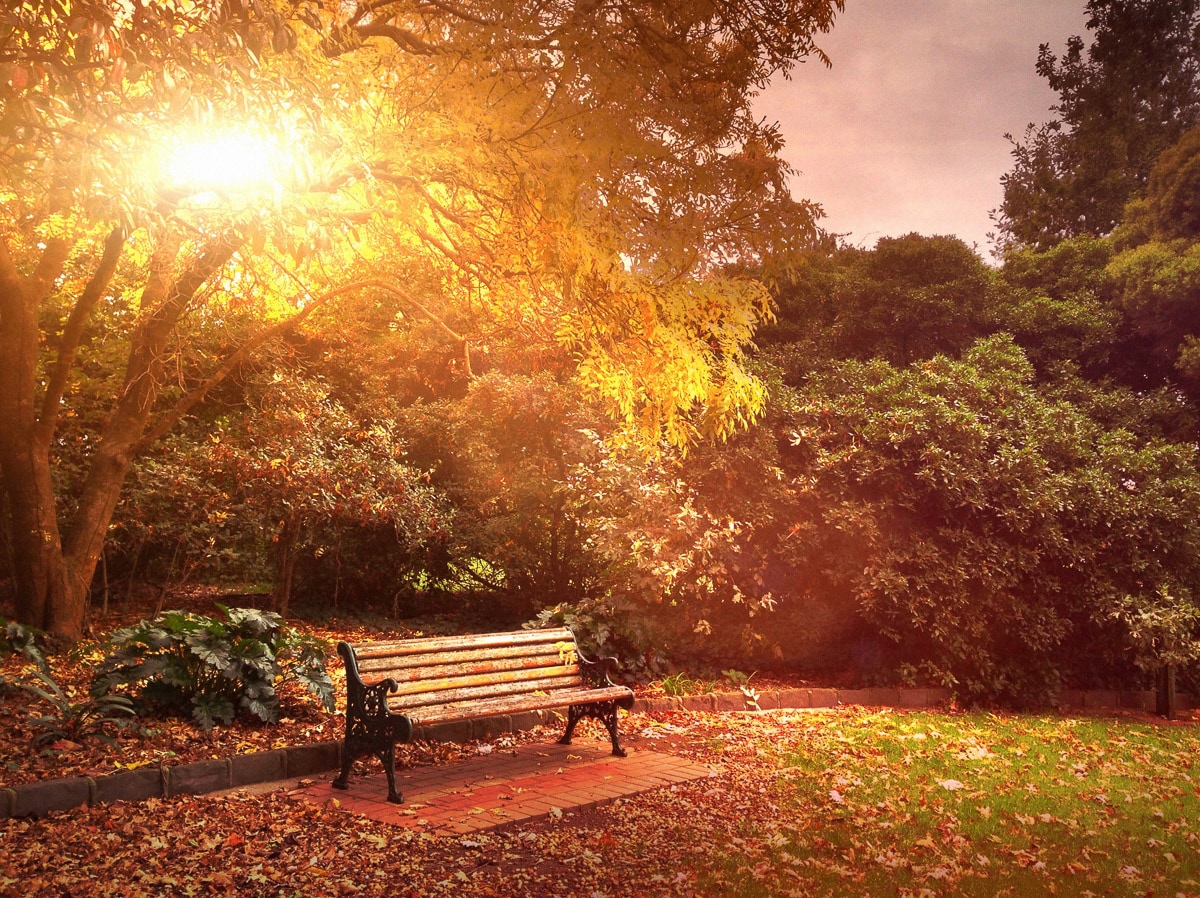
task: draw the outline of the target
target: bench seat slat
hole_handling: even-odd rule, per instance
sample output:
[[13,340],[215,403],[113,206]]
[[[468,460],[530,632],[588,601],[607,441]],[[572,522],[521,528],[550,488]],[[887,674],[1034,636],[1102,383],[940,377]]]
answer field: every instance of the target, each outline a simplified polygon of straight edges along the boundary
[[461,668],[446,668],[449,672],[443,676],[400,683],[398,689],[390,693],[390,697],[439,692],[494,684],[500,686],[511,684],[515,686],[529,681],[556,678],[578,678],[580,674],[578,665],[563,665],[547,666],[537,665],[494,671],[473,671]]
[[486,685],[421,692],[407,695],[388,695],[388,707],[394,713],[408,713],[409,709],[436,704],[483,699],[501,696],[556,692],[566,689],[575,689],[583,686],[582,676],[569,676],[547,677],[507,683],[491,683]]
[[498,661],[517,658],[543,658],[553,664],[562,663],[559,659],[570,655],[571,651],[562,651],[555,643],[542,646],[505,646],[459,651],[444,651],[398,657],[394,655],[372,657],[358,660],[360,674],[374,678],[392,677],[398,679],[397,671],[452,664],[464,664],[480,661]]
[[565,665],[558,654],[529,657],[479,661],[415,668],[383,669],[372,673],[376,679],[392,679],[401,685],[401,692],[413,692],[425,688],[439,688],[436,683],[445,679],[490,675],[489,681],[502,681],[519,678],[520,672],[555,671],[565,666],[578,671],[578,664]]
[[498,646],[525,646],[561,642],[574,644],[573,634],[568,628],[545,630],[524,630],[510,632],[461,636],[422,638],[387,642],[352,645],[356,656],[360,660],[378,657],[417,655],[462,648],[480,648]]
[[629,695],[628,689],[620,686],[595,689],[579,688],[543,693],[480,700],[463,703],[448,703],[415,709],[407,715],[415,725],[426,725],[449,722],[457,720],[524,712],[544,708],[561,707],[588,702],[618,700]]

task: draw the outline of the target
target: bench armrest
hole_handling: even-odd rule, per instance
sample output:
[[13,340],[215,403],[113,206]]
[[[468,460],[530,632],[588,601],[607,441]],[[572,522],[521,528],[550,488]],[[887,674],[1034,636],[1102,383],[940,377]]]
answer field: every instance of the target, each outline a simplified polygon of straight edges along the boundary
[[604,657],[593,660],[588,658],[576,650],[580,670],[593,686],[600,687],[617,685],[611,681],[611,675],[619,666],[618,660],[614,657]]
[[375,683],[367,684],[362,681],[353,649],[346,642],[338,642],[337,649],[345,664],[347,680],[347,718],[355,717],[360,719],[387,718],[389,714],[386,695],[397,690],[398,684],[393,678],[387,678]]

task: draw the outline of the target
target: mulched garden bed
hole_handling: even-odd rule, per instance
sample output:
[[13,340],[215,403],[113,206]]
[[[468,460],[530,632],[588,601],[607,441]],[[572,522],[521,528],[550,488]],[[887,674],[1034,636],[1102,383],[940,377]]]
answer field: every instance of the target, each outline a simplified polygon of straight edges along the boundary
[[[311,695],[292,683],[280,688],[282,714],[278,724],[268,725],[243,718],[205,733],[187,719],[142,715],[123,728],[107,727],[110,742],[95,737],[78,742],[62,740],[38,749],[30,745],[40,730],[31,720],[50,711],[50,706],[20,689],[0,694],[0,785],[9,786],[46,779],[75,776],[102,776],[116,771],[228,758],[240,754],[341,739],[345,722],[342,713],[327,713]],[[341,708],[345,694],[345,674],[333,648],[338,640],[356,641],[438,634],[453,631],[457,622],[439,618],[413,626],[385,622],[327,621],[319,625],[291,619],[289,625],[315,636],[331,646],[327,664]],[[74,702],[86,699],[94,665],[103,655],[96,643],[87,643],[72,652],[53,654],[49,659],[54,677]],[[474,747],[448,744],[416,744],[405,748],[406,762],[438,762],[474,752]],[[152,609],[119,613],[92,621],[92,633],[105,634],[152,614]],[[18,655],[0,660],[0,677],[32,681],[30,664]],[[796,678],[758,676],[752,681],[756,688],[784,688],[806,684]],[[661,697],[661,686],[634,686],[641,697]],[[205,613],[212,609],[194,602],[189,609]],[[542,738],[538,734],[518,735],[519,740]]]

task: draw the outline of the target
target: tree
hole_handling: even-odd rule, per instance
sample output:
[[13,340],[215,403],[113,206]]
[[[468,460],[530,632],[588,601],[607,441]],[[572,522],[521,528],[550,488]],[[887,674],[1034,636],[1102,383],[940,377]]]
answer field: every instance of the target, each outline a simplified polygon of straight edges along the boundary
[[1079,35],[1071,38],[1061,59],[1044,43],[1038,52],[1037,71],[1059,95],[1055,119],[1039,127],[1029,126],[1020,142],[1012,138],[1014,165],[1002,179],[1004,194],[1000,208],[993,212],[1001,245],[1033,246],[1044,250],[1066,237],[1107,235],[1121,218],[1126,202],[1141,193],[1157,157],[1200,120],[1200,13],[1194,0],[1089,0],[1087,26],[1093,36],[1089,47]]
[[1035,388],[1032,366],[1010,337],[982,339],[957,361],[941,356],[899,369],[880,361],[833,363],[809,378],[800,391],[792,422],[794,451],[784,467],[797,489],[791,518],[797,521],[795,553],[807,552],[810,566],[826,574],[832,591],[848,591],[865,619],[895,641],[898,659],[955,687],[965,697],[1023,705],[1051,696],[1066,674],[1078,680],[1122,669],[1122,630],[1113,621],[1128,608],[1131,595],[1144,604],[1163,587],[1190,597],[1200,581],[1200,478],[1194,445],[1147,438],[1094,420],[1083,405]]
[[1066,240],[1046,250],[1009,249],[1000,276],[1005,285],[1006,302],[997,317],[997,328],[1013,335],[1045,382],[1082,375],[1096,381],[1112,375],[1121,340],[1121,315],[1113,305],[1105,268],[1114,253],[1110,239],[1080,237]]
[[[237,103],[220,102],[231,96],[243,100],[258,80],[250,66],[255,57],[236,26],[249,24],[245,16],[226,19],[205,8],[141,7],[115,11],[102,4],[78,6],[72,15],[61,3],[24,3],[5,12],[6,35],[0,55],[4,79],[0,159],[2,163],[0,256],[0,410],[8,422],[0,439],[0,463],[10,504],[19,619],[69,637],[79,636],[86,594],[121,483],[146,426],[164,374],[164,357],[174,329],[204,287],[222,272],[244,238],[225,221],[189,238],[182,222],[171,219],[178,184],[158,185],[131,176],[134,167],[153,161],[141,153],[148,141],[164,140],[164,126],[194,102],[232,114]],[[110,406],[102,440],[94,443],[88,460],[91,473],[69,504],[70,522],[61,536],[51,463],[58,425],[68,407],[72,374],[96,313],[117,304],[136,321],[127,329],[125,375]],[[141,296],[130,302],[135,280],[141,274]],[[152,226],[156,240],[145,239]]]
[[780,279],[776,288],[778,307],[777,321],[763,328],[758,341],[762,346],[782,342],[806,342],[811,348],[810,358],[884,358],[898,364],[943,353],[957,353],[994,328],[998,308],[1003,304],[993,272],[958,237],[911,235],[880,239],[874,249],[842,248],[829,255],[810,254],[792,276]]
[[[137,2],[125,5],[28,0],[5,10],[0,50],[0,416],[0,464],[9,501],[19,619],[68,638],[78,638],[105,532],[131,463],[257,347],[282,333],[311,325],[315,310],[361,290],[436,325],[466,373],[492,343],[525,343],[565,354],[582,390],[625,424],[629,440],[684,444],[704,434],[722,435],[754,416],[763,392],[743,365],[743,346],[767,308],[766,291],[752,279],[717,276],[721,266],[803,246],[817,237],[815,207],[791,200],[778,130],[754,118],[752,91],[815,49],[813,35],[830,27],[841,0],[633,3],[510,2],[418,3]],[[69,496],[54,491],[56,444],[82,364],[122,355],[111,404],[87,439],[86,470]],[[163,154],[194,136],[234,133],[244,140],[227,169],[250,170],[244,137],[290,152],[291,163],[233,195],[173,165]],[[193,352],[197,332],[228,337],[216,355]]]
[[1134,353],[1133,364],[1149,382],[1181,388],[1192,401],[1194,408],[1200,408],[1200,360],[1196,351],[1200,343],[1200,145],[1200,127],[1189,131],[1177,144],[1163,152],[1150,173],[1145,194],[1127,205],[1123,223],[1113,236],[1115,253],[1104,272],[1111,285],[1114,306],[1123,314]]

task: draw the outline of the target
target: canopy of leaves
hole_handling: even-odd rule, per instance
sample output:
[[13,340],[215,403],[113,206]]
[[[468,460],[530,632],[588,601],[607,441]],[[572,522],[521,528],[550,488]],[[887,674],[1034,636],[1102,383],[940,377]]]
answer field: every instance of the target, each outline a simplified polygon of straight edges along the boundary
[[828,255],[808,254],[792,277],[781,281],[777,289],[778,323],[764,327],[758,344],[799,343],[812,357],[859,358],[883,357],[900,365],[941,352],[957,353],[992,328],[1003,300],[994,283],[994,275],[974,252],[956,237],[926,237],[914,233],[896,238],[881,238],[873,250],[845,248]]
[[1120,220],[1126,203],[1141,193],[1158,156],[1200,120],[1200,15],[1194,0],[1089,0],[1087,26],[1092,33],[1090,47],[1078,36],[1071,38],[1061,59],[1046,44],[1041,45],[1036,70],[1059,96],[1055,119],[1039,127],[1030,126],[1019,141],[1012,138],[1014,167],[1002,178],[1005,197],[994,214],[1001,245],[1033,246],[1045,250],[1065,238],[1108,235]]
[[[841,0],[758,0],[752,3],[391,2],[76,3],[27,0],[0,15],[0,363],[14,374],[0,383],[0,410],[12,423],[0,437],[0,460],[10,501],[22,616],[76,639],[81,630],[85,597],[130,460],[171,430],[265,342],[330,325],[318,315],[336,301],[367,294],[399,317],[427,321],[467,378],[510,345],[547,357],[623,427],[625,440],[644,446],[688,446],[702,436],[726,436],[759,413],[764,391],[746,369],[744,348],[770,303],[760,282],[722,273],[730,261],[757,265],[767,254],[786,255],[819,239],[817,207],[791,199],[779,131],[752,114],[753,92],[816,49],[813,37],[831,26]],[[93,387],[107,400],[74,419],[87,443],[68,496],[53,496],[58,431],[73,414],[76,390]],[[80,370],[108,381],[89,385]]]
[[1148,378],[1182,388],[1194,402],[1200,399],[1200,370],[1195,363],[1195,344],[1200,335],[1200,230],[1197,226],[1197,170],[1200,165],[1200,130],[1194,129],[1161,155],[1151,172],[1144,196],[1128,204],[1123,224],[1113,237],[1116,253],[1103,272],[1110,281],[1113,303],[1123,316],[1140,365]]
[[[513,339],[566,349],[580,361],[581,384],[631,426],[684,444],[697,431],[724,433],[762,400],[739,367],[740,349],[765,311],[766,295],[748,280],[680,281],[814,240],[816,208],[790,199],[778,131],[751,115],[753,90],[815,49],[812,35],[831,26],[836,2],[692,3],[585,6],[537,3],[301,5],[292,8],[259,4],[64,7],[47,0],[8,12],[11,35],[0,58],[7,78],[4,180],[10,248],[35,266],[38,241],[51,233],[75,246],[83,273],[101,231],[89,238],[89,224],[119,221],[125,233],[181,213],[210,236],[232,223],[244,273],[220,290],[243,305],[255,294],[288,294],[295,307],[344,282],[328,266],[370,276],[379,260],[404,276],[403,307],[423,297],[456,310],[457,331],[474,342]],[[169,152],[208,132],[252,131],[287,158],[273,175],[275,204],[233,197],[240,218],[172,205],[200,187],[172,168]],[[281,263],[296,285],[274,285]]]

